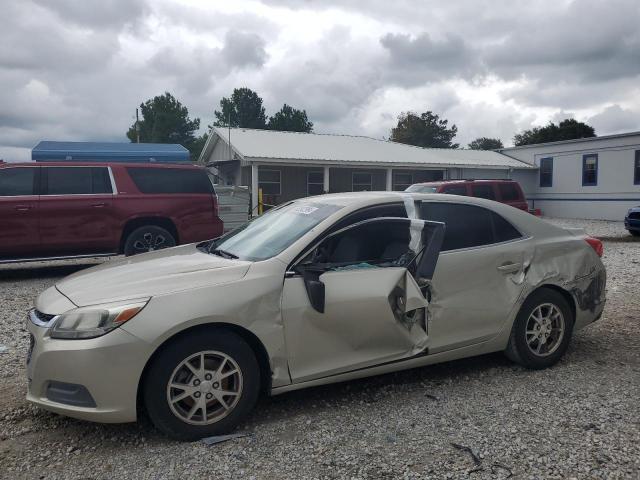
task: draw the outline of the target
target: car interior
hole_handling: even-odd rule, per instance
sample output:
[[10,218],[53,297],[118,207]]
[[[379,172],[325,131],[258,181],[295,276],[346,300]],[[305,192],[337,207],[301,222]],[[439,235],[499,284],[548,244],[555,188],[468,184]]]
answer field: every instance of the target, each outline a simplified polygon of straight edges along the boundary
[[378,265],[399,260],[403,255],[409,251],[409,243],[410,239],[409,224],[390,221],[386,222],[378,222],[361,225],[333,236],[330,235],[349,226],[367,220],[387,217],[396,218],[407,218],[406,210],[402,202],[388,205],[378,206],[359,211],[337,223],[327,234],[328,238],[312,251],[302,263],[311,264],[346,265],[358,263],[364,263],[372,265]]

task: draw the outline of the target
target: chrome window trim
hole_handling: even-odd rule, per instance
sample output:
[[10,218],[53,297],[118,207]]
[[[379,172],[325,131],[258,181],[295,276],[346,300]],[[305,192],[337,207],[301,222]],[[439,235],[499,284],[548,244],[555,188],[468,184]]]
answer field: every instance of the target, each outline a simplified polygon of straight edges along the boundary
[[116,186],[115,180],[111,166],[109,166],[107,167],[109,175],[109,176],[111,183],[112,191],[112,195],[117,195],[118,193]]
[[481,245],[450,250],[441,250],[439,255],[444,255],[452,253],[456,253],[481,249],[494,247],[495,246],[500,246],[522,241],[526,241],[534,237],[530,236],[524,236],[514,239],[501,242]]

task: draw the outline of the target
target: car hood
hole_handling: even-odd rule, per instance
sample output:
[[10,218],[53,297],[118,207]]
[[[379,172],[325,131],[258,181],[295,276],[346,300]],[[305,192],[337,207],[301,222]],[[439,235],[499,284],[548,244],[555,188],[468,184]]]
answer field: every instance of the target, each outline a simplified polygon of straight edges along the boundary
[[57,289],[77,306],[84,306],[130,299],[155,296],[183,290],[230,282],[243,278],[252,262],[227,259],[198,250],[195,244],[191,244],[144,254],[113,261],[73,274],[56,284]]

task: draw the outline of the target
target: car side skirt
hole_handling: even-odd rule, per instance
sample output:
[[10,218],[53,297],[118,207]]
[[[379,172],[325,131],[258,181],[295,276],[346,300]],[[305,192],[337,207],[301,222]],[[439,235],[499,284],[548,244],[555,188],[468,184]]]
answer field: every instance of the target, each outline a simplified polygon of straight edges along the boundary
[[506,343],[504,335],[500,334],[489,341],[434,354],[422,354],[405,359],[330,376],[274,388],[271,391],[271,396],[306,388],[342,382],[409,369],[422,367],[430,365],[504,350]]

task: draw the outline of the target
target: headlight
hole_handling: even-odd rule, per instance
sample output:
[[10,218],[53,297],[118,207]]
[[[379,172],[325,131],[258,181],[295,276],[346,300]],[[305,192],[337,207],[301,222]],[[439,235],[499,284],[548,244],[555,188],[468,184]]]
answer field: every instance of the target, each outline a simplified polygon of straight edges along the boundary
[[60,315],[48,332],[49,337],[57,339],[85,339],[99,337],[118,327],[134,317],[145,307],[150,299],[143,299],[133,301],[91,306],[74,309]]

